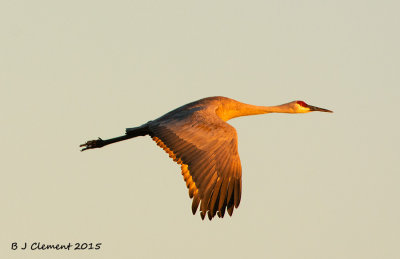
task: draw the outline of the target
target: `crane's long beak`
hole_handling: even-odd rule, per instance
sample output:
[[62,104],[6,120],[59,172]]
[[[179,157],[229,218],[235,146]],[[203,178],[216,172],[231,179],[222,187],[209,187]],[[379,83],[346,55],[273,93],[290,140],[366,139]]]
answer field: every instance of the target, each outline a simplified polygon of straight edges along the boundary
[[329,112],[331,113],[334,112],[327,109],[317,107],[309,105],[308,107],[310,108],[310,111],[316,111],[325,112]]

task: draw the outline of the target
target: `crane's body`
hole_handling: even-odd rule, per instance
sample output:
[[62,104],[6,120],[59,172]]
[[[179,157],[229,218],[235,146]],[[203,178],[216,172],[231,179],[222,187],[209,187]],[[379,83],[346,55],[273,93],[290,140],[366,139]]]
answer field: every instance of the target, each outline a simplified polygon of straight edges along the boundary
[[195,214],[200,204],[200,214],[203,220],[207,212],[210,220],[216,215],[223,217],[226,209],[231,216],[233,209],[239,207],[241,196],[241,165],[238,151],[236,130],[225,121],[236,117],[269,113],[305,113],[313,111],[332,112],[328,110],[308,105],[302,101],[295,101],[277,106],[257,106],[243,103],[224,97],[209,97],[182,106],[154,120],[148,122],[139,127],[127,128],[124,136],[106,140],[101,139],[89,141],[81,145],[84,150],[102,147],[109,144],[135,137],[149,135],[159,146],[165,150],[174,161],[181,165],[182,174],[189,191],[189,196],[193,199],[191,211]]

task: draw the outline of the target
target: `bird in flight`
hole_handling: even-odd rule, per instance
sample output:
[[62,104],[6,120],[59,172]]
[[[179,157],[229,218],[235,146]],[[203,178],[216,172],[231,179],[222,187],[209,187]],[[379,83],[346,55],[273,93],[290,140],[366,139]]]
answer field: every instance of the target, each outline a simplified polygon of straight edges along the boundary
[[174,161],[180,165],[183,177],[192,199],[192,211],[194,215],[200,205],[200,217],[204,220],[206,213],[210,221],[215,215],[223,218],[226,210],[231,217],[234,208],[238,208],[241,198],[241,165],[238,151],[237,134],[235,128],[226,122],[233,118],[244,116],[271,113],[306,113],[314,111],[327,112],[333,112],[329,110],[309,105],[302,101],[294,101],[276,106],[259,106],[247,104],[228,98],[219,96],[205,98],[184,105],[140,126],[126,129],[126,134],[122,136],[105,140],[100,139],[88,141],[80,146],[82,151],[103,147],[110,144],[135,137],[149,135],[160,147],[164,149]]

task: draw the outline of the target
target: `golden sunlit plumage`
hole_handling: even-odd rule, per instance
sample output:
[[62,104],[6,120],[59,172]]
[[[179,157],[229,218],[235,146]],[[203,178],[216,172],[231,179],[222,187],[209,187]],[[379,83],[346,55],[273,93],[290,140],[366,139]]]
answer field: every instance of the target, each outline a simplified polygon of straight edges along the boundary
[[182,175],[186,184],[186,185],[189,190],[189,197],[191,198],[198,193],[198,190],[194,181],[188,169],[188,165],[183,163],[181,159],[176,157],[176,155],[158,138],[154,136],[152,138],[157,144],[159,146],[166,151],[167,154],[169,154],[169,157],[173,159],[174,163],[175,162],[182,166],[181,167]]
[[177,163],[181,166],[182,175],[188,189],[189,197],[193,199],[192,204],[192,211],[194,215],[199,207],[202,220],[207,215],[210,220],[216,215],[223,218],[226,210],[230,216],[239,205],[241,198],[241,165],[238,151],[236,130],[225,121],[237,117],[275,112],[282,113],[304,113],[313,111],[332,112],[328,110],[308,105],[302,101],[295,101],[277,106],[258,106],[246,104],[224,97],[209,97],[182,106],[166,114],[155,120],[147,122],[141,126],[133,128],[127,128],[124,136],[106,140],[101,139],[89,141],[81,145],[83,151],[88,149],[99,148],[109,144],[135,137],[148,135]]

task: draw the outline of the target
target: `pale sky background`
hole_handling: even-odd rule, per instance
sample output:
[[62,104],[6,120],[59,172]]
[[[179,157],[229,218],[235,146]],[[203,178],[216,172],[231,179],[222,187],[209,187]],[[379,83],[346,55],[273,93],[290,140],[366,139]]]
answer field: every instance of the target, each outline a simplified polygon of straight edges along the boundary
[[[398,112],[400,93],[400,1],[139,1],[4,1],[0,2],[0,65],[1,109],[0,258],[198,258],[353,259],[400,258],[400,188],[399,143],[400,121]],[[199,214],[192,216],[190,200],[178,166],[148,137],[142,137],[83,153],[79,152],[79,144],[98,137],[107,138],[123,135],[125,127],[138,126],[188,102],[217,94],[256,105],[275,105],[298,99],[336,112],[298,115],[274,114],[234,119],[230,123],[237,128],[243,172],[242,202],[232,217],[202,221]],[[11,251],[11,242],[63,244],[70,242],[103,243],[98,251]]]

